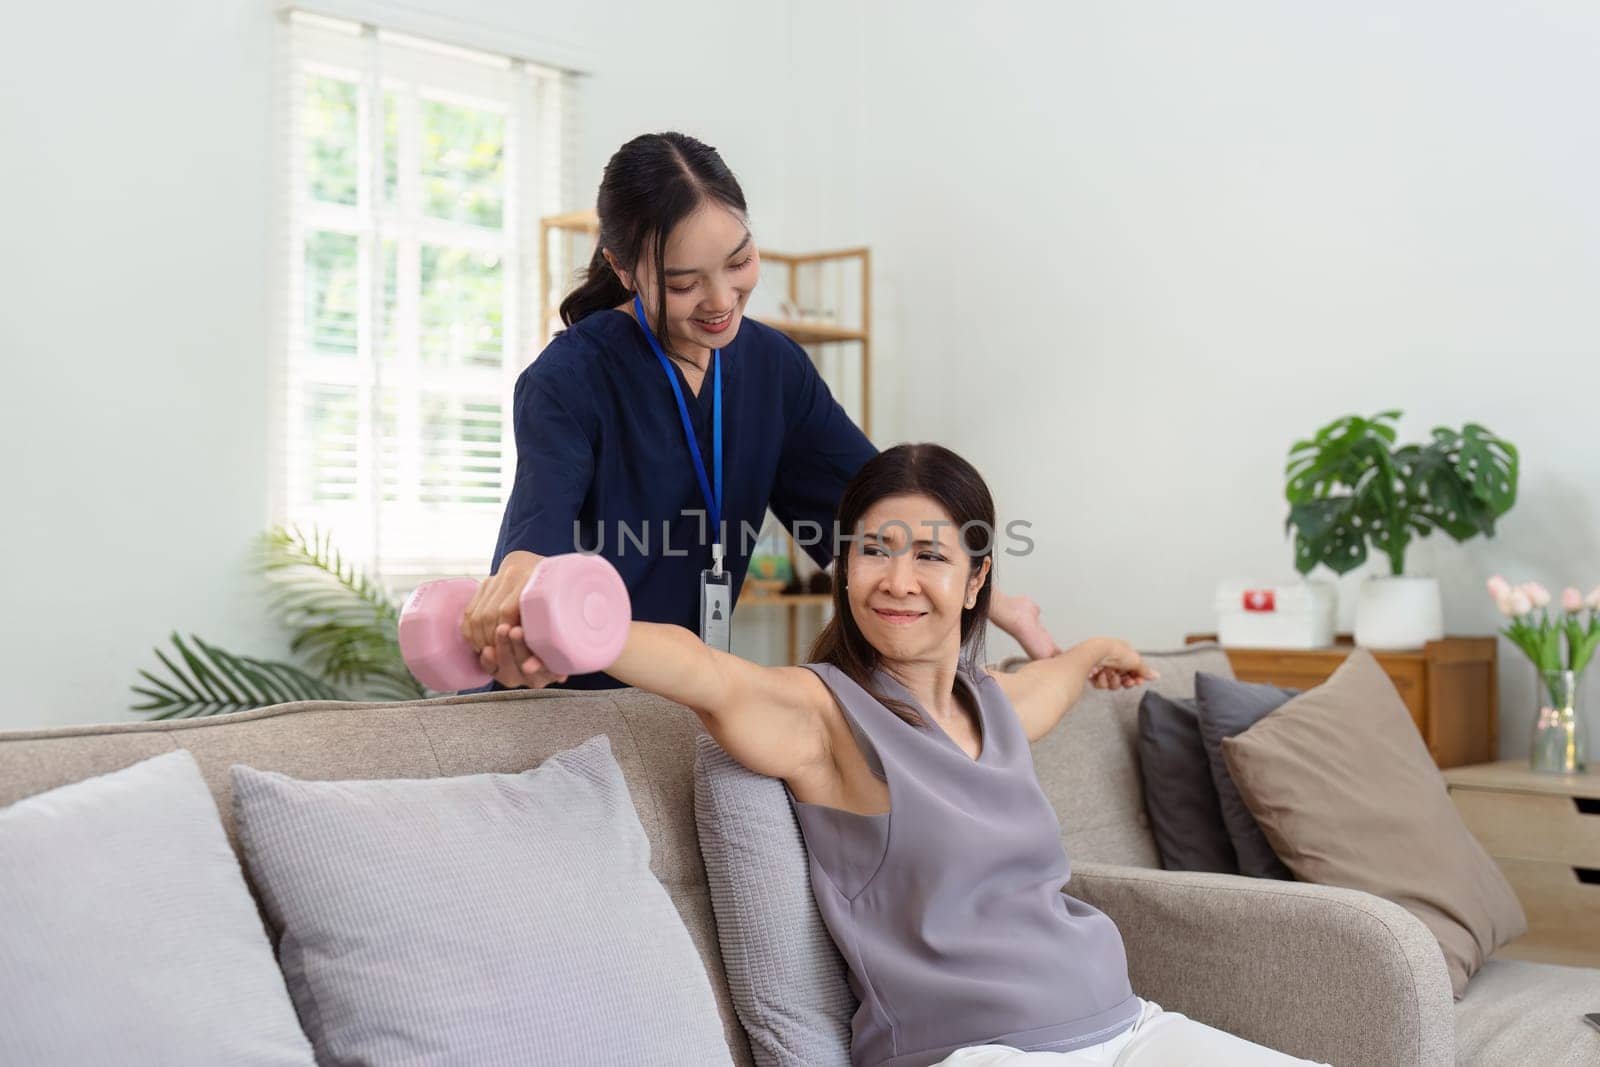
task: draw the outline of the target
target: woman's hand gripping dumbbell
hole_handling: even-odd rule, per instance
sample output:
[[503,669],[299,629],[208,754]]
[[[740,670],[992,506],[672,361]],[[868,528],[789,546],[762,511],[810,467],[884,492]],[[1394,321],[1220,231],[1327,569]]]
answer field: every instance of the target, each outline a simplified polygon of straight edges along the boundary
[[[505,685],[541,687],[571,674],[603,670],[614,662],[626,642],[632,612],[627,590],[612,564],[597,556],[576,554],[545,557],[523,552],[508,553],[496,575],[481,584],[467,577],[424,583],[411,594],[402,611],[398,632],[402,654],[413,675],[428,689],[443,692],[482,687],[493,677]],[[541,668],[530,675],[521,669],[528,652],[538,659]]]

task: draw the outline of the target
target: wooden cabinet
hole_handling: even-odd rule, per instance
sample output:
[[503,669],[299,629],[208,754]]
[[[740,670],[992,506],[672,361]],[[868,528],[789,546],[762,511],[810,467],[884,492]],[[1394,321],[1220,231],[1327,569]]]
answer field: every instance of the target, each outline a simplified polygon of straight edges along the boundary
[[1464,821],[1503,871],[1521,901],[1528,920],[1529,933],[1499,951],[1498,956],[1592,967],[1600,966],[1600,774],[1556,775],[1532,773],[1524,759],[1453,768],[1443,772],[1452,798]]
[[[1373,653],[1375,658],[1396,687],[1437,765],[1442,768],[1492,761],[1497,755],[1497,639],[1493,637],[1448,637],[1415,650]],[[1269,683],[1287,688],[1306,689],[1322,684],[1355,648],[1348,635],[1341,635],[1334,646],[1318,649],[1259,649],[1234,647],[1225,649],[1236,677],[1241,681]],[[1215,641],[1214,635],[1190,635],[1187,642]]]

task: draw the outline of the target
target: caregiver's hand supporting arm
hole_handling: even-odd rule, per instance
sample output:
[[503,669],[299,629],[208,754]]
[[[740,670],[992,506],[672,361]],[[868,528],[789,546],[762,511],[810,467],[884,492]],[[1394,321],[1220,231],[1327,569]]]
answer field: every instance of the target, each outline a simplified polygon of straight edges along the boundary
[[989,617],[995,625],[1018,641],[1026,655],[1033,660],[1051,658],[1061,651],[1040,620],[1040,608],[1031,598],[1024,596],[1007,596],[996,588],[991,591]]
[[[633,621],[628,639],[620,658],[605,672],[629,685],[667,697],[694,710],[718,744],[744,766],[758,773],[787,780],[829,758],[822,702],[831,700],[824,685],[811,671],[798,667],[763,667],[712,648],[681,626]],[[520,641],[520,625],[512,633]]]
[[1086,685],[1104,689],[1131,688],[1158,677],[1157,673],[1144,664],[1137,651],[1125,642],[1109,638],[1092,638],[1048,659],[1033,660],[1012,673],[997,672],[992,674],[1014,706],[1030,741],[1035,741],[1049,733],[1065,713],[1081,696]]
[[504,556],[496,573],[481,583],[462,617],[461,634],[479,654],[480,667],[508,688],[542,688],[554,681],[565,681],[565,677],[547,671],[522,643],[520,619],[520,599],[525,586],[543,557],[529,551],[513,550]]

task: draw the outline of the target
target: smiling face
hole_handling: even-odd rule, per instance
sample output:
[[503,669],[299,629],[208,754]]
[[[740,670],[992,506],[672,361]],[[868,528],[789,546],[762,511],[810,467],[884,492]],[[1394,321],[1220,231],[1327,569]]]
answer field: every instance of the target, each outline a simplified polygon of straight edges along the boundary
[[[730,207],[709,198],[670,232],[665,248],[664,271],[657,272],[650,249],[636,269],[627,269],[606,252],[606,258],[628,289],[638,292],[658,337],[665,333],[666,348],[699,362],[709,350],[726,347],[737,334],[750,293],[759,281],[760,263],[754,240],[743,218]],[[666,296],[666,331],[656,322],[663,282]]]
[[949,513],[931,497],[919,493],[886,497],[872,505],[862,516],[862,539],[851,544],[844,587],[852,617],[864,637],[889,664],[919,662],[954,663],[960,654],[962,610],[972,606],[988,575],[991,561],[984,557],[975,569]]

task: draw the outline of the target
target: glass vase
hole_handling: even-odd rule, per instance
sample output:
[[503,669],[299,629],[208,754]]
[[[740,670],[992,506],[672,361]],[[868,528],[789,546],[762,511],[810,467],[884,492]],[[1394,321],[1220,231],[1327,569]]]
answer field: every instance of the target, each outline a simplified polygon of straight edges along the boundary
[[1587,728],[1578,703],[1578,675],[1572,671],[1539,671],[1536,687],[1538,709],[1533,730],[1530,762],[1532,771],[1555,774],[1573,774],[1585,772],[1587,762]]

